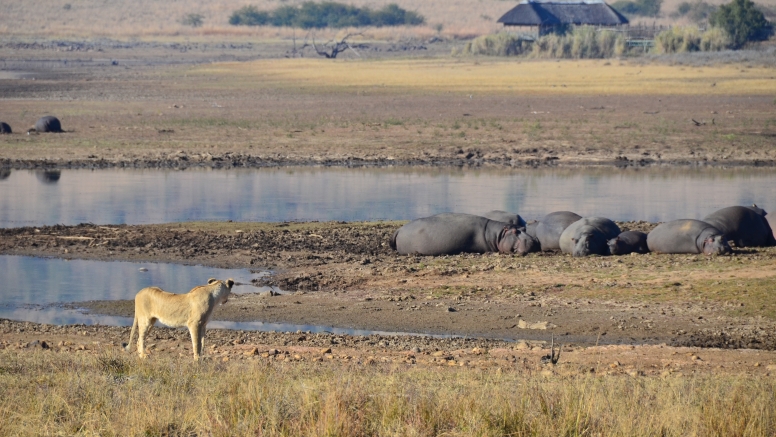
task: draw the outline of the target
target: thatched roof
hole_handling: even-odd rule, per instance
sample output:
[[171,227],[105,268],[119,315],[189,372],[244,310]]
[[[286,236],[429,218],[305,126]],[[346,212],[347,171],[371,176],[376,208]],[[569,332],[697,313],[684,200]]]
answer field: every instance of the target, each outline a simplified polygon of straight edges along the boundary
[[628,24],[628,19],[601,0],[589,0],[562,2],[558,1],[547,1],[525,0],[501,17],[498,22],[508,26],[540,26],[568,24],[581,25],[599,25],[610,26]]

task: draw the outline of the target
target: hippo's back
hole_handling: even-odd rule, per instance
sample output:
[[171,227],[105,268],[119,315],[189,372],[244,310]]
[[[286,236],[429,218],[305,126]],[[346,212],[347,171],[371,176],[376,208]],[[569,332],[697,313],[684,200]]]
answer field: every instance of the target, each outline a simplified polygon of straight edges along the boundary
[[35,130],[38,132],[62,132],[61,123],[56,117],[52,116],[44,116],[37,121],[35,125]]
[[560,249],[560,245],[559,241],[561,235],[566,228],[573,223],[583,218],[575,213],[568,211],[557,211],[549,214],[540,220],[536,227],[536,237],[539,241],[543,251],[550,250],[556,250]]
[[698,238],[704,231],[711,234],[721,234],[721,232],[709,224],[703,221],[691,219],[680,219],[659,224],[647,235],[647,243],[648,247],[651,252],[665,253],[702,253],[702,248],[698,247]]
[[500,222],[516,225],[522,227],[526,225],[525,220],[518,214],[508,212],[499,210],[493,210],[481,215],[488,219]]
[[719,229],[725,236],[729,240],[733,240],[738,247],[750,247],[769,246],[774,244],[773,235],[767,220],[765,211],[756,207],[733,206],[721,209],[710,214],[703,219],[703,221]]
[[396,231],[391,246],[395,248],[399,254],[410,254],[433,255],[456,254],[466,252],[485,252],[484,244],[479,244],[489,219],[475,215],[452,213],[445,213],[414,220],[404,225]]

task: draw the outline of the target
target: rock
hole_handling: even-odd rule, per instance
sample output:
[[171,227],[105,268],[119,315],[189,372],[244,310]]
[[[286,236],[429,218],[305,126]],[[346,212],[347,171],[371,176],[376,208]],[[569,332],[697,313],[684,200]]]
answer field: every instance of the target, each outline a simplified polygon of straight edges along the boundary
[[517,327],[520,329],[529,329],[542,330],[546,330],[551,327],[554,327],[554,325],[551,325],[548,321],[531,323],[522,319],[518,321]]
[[526,350],[530,349],[530,347],[526,341],[521,340],[516,343],[514,348],[517,350]]
[[330,354],[332,353],[332,349],[330,348],[324,348],[320,350],[321,354]]

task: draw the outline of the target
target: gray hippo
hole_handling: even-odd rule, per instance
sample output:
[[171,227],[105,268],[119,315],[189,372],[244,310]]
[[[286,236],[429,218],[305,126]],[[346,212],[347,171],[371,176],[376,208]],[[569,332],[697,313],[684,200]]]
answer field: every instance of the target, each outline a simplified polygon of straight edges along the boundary
[[714,255],[730,254],[731,249],[722,232],[718,229],[703,221],[691,219],[680,219],[660,224],[649,233],[647,237],[648,248],[651,252],[664,253],[682,253]]
[[11,134],[12,132],[11,126],[8,124],[4,122],[0,122],[0,134]]
[[647,234],[639,231],[624,231],[614,238],[608,241],[609,251],[611,255],[624,255],[632,253],[637,253],[641,254],[648,253],[649,249],[647,243]]
[[582,217],[570,211],[558,211],[547,215],[536,224],[534,237],[539,241],[542,251],[555,250],[560,250],[559,240],[562,233],[569,225],[581,219]]
[[609,255],[608,241],[618,236],[621,232],[620,228],[610,219],[599,217],[587,217],[579,220],[573,223],[566,228],[561,235],[559,241],[560,248],[563,253],[571,254],[576,257],[592,255]]
[[456,213],[444,213],[414,220],[404,225],[395,232],[390,241],[390,247],[402,254],[441,255],[449,255],[463,253],[485,253],[490,252],[513,253],[523,255],[538,249],[538,243],[524,232],[523,228],[503,222],[494,221],[480,216]]
[[720,230],[728,240],[732,240],[737,247],[752,247],[773,246],[776,242],[774,238],[772,230],[766,218],[767,213],[763,210],[755,205],[751,207],[737,206],[727,207],[712,213],[701,220]]
[[44,116],[39,119],[31,130],[37,132],[41,133],[46,132],[54,132],[56,133],[63,132],[60,121],[56,117],[52,116]]
[[512,224],[522,227],[526,225],[525,220],[518,214],[516,214],[499,210],[492,210],[482,215],[482,216],[491,220]]

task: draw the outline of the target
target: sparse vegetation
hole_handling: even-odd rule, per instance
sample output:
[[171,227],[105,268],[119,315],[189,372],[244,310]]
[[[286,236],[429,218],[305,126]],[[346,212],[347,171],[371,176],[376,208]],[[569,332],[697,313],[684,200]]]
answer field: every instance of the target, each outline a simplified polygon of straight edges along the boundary
[[334,2],[327,2],[317,3],[309,1],[298,7],[289,5],[281,6],[270,12],[260,11],[255,6],[246,6],[234,12],[229,20],[229,24],[254,26],[261,25],[269,25],[281,27],[294,27],[306,29],[337,28],[373,26],[377,27],[407,25],[414,26],[424,24],[424,18],[416,12],[408,11],[392,3],[378,10],[372,10],[366,7],[362,8]]
[[620,0],[611,4],[611,6],[623,14],[635,16],[657,17],[660,12],[663,0],[636,0],[632,1],[626,0]]
[[734,48],[740,48],[749,42],[768,39],[773,32],[773,25],[765,19],[763,12],[759,10],[751,0],[733,0],[731,3],[720,6],[718,10],[711,16],[709,20],[712,25],[723,29],[729,34],[732,40]]

